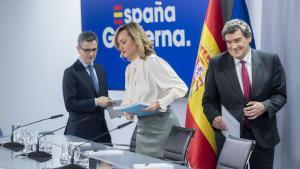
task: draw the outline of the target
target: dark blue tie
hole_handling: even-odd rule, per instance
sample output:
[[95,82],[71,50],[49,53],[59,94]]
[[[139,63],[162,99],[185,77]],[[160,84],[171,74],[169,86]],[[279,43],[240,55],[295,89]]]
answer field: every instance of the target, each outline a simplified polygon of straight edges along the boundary
[[93,84],[97,94],[100,94],[100,89],[99,85],[97,81],[97,77],[94,71],[94,69],[93,65],[88,65],[87,68],[90,73],[90,76],[92,80]]

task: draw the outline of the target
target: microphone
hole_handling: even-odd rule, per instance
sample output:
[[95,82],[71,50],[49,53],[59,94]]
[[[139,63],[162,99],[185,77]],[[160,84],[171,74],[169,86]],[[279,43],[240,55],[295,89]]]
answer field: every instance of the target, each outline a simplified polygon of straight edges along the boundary
[[[132,152],[135,152],[136,146],[131,144],[114,143],[102,143],[100,144],[104,144],[104,145],[113,147],[116,149],[120,150],[124,150]],[[114,147],[116,146],[117,146],[119,147]]]
[[[40,162],[44,162],[49,160],[53,157],[52,156],[50,153],[43,151],[39,151],[40,144],[39,143],[40,139],[45,136],[62,129],[66,127],[66,126],[67,125],[63,126],[52,131],[46,133],[38,137],[37,141],[36,150],[36,151],[31,152],[27,154],[28,158],[30,158],[36,161]],[[71,123],[72,125],[80,123],[85,121],[88,120],[94,116],[89,116],[84,118],[83,118],[77,121]]]
[[76,169],[85,169],[85,168],[79,165],[75,164],[74,163],[74,151],[78,148],[84,145],[85,144],[89,143],[106,135],[118,129],[120,129],[129,125],[133,123],[133,121],[128,121],[130,122],[127,122],[118,126],[115,128],[101,134],[95,137],[90,140],[88,140],[82,143],[75,147],[74,148],[72,151],[71,158],[71,163],[61,167],[55,168],[58,169],[71,169],[69,168]]
[[50,117],[50,119],[53,119],[58,118],[63,116],[63,114],[58,114],[60,115],[55,115]]
[[119,129],[120,129],[129,125],[133,123],[133,121],[128,121],[130,122],[127,122],[118,126],[114,129],[110,130],[113,131]]
[[16,152],[20,151],[24,149],[24,144],[20,143],[14,142],[14,138],[13,134],[15,130],[20,128],[28,126],[39,122],[51,119],[55,119],[63,116],[63,114],[58,114],[60,115],[55,115],[48,118],[43,119],[36,121],[23,125],[15,127],[12,124],[12,130],[10,140],[10,142],[4,143],[3,146],[4,147]]

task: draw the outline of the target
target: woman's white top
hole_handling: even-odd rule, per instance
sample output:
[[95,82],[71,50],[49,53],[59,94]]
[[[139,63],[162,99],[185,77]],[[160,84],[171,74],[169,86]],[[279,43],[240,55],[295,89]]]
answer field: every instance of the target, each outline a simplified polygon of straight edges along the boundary
[[161,109],[160,111],[164,112],[167,110],[167,106],[172,103],[176,99],[185,96],[188,90],[188,88],[183,81],[166,61],[154,54],[149,55],[145,60],[138,58],[133,61],[127,66],[125,74],[125,93],[122,105],[129,104],[133,102],[149,104],[157,100],[160,104]]

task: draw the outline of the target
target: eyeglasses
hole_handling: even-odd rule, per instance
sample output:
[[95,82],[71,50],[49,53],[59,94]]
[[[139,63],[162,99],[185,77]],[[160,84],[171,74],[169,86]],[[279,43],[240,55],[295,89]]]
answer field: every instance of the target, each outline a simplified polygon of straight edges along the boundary
[[98,48],[88,49],[83,48],[80,46],[78,47],[86,53],[97,52]]

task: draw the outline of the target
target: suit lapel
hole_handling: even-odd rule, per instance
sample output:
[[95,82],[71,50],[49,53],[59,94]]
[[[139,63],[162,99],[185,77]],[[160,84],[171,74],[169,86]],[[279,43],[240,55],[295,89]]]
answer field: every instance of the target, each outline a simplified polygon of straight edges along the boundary
[[103,79],[102,75],[99,65],[94,64],[94,66],[97,76],[98,80],[98,84],[100,87],[99,86],[100,92],[100,93],[98,94],[102,95],[101,92],[102,94],[102,90],[103,84],[102,85]]
[[92,80],[90,76],[86,70],[85,70],[81,72],[86,80],[88,81],[91,88],[95,93],[96,94],[97,93],[93,84]]
[[260,85],[260,83],[259,83],[262,78],[264,71],[264,69],[260,66],[262,66],[262,62],[259,56],[254,49],[253,51],[252,49],[252,86],[250,98],[252,98],[254,96],[258,89]]
[[83,64],[79,61],[79,58],[76,63],[76,67],[79,72],[84,79],[89,82],[90,87],[94,92],[97,96],[96,92],[95,88],[94,88],[92,80],[89,75],[87,71],[86,70],[86,69]]
[[233,90],[239,98],[243,99],[243,95],[241,87],[238,80],[237,74],[234,63],[233,57],[228,53],[226,56],[224,62],[224,66],[227,68],[224,71],[224,73],[230,84],[233,89]]

